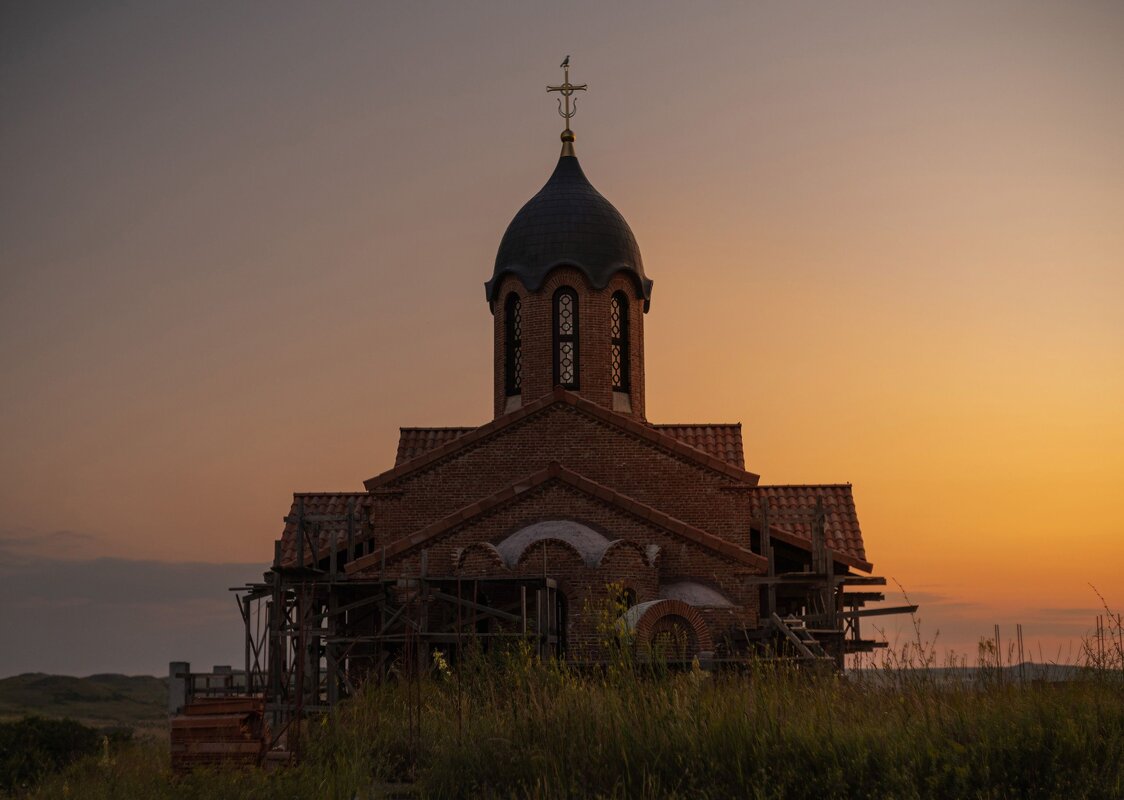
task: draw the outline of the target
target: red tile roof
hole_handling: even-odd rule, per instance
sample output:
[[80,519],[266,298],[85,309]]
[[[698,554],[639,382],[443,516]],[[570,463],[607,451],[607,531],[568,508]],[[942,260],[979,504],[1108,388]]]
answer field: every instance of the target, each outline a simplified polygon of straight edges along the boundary
[[825,516],[825,532],[828,548],[853,559],[852,565],[869,572],[872,566],[867,560],[850,484],[829,485],[757,485],[750,490],[752,515],[756,519],[760,519],[763,499],[768,498],[771,530],[786,532],[799,538],[805,547],[810,542],[817,499],[822,499]]
[[745,465],[742,441],[741,423],[725,424],[678,425],[666,424],[651,425],[656,429],[675,438],[684,443],[720,459],[740,469],[745,469]]
[[396,466],[452,441],[462,435],[471,432],[475,428],[467,427],[411,428],[400,428],[400,436],[395,463]]
[[[676,425],[667,424],[651,425],[650,427],[683,443],[740,469],[745,469],[740,423],[728,424]],[[431,451],[475,430],[470,427],[413,428],[401,428],[395,466]]]
[[367,492],[345,492],[341,493],[296,493],[281,537],[281,565],[290,567],[297,565],[298,521],[303,513],[306,540],[304,560],[306,566],[311,566],[312,560],[307,542],[314,543],[318,560],[329,553],[333,534],[337,534],[340,543],[345,545],[348,529],[347,516],[350,508],[354,509],[356,520],[352,531],[357,542],[369,534],[369,516],[370,498]]

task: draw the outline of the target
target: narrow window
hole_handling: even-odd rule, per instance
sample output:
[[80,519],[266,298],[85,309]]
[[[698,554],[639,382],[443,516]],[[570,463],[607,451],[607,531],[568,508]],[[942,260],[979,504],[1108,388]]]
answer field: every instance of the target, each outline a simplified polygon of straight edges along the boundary
[[611,348],[611,358],[613,390],[626,393],[630,391],[629,305],[627,298],[623,292],[617,292],[612,295],[610,308]]
[[507,397],[521,394],[522,374],[522,359],[521,340],[522,336],[521,302],[519,296],[514,292],[509,294],[505,302],[504,319],[505,330],[504,334],[505,352],[505,391]]
[[564,286],[554,294],[554,384],[569,389],[579,389],[578,295],[573,289]]

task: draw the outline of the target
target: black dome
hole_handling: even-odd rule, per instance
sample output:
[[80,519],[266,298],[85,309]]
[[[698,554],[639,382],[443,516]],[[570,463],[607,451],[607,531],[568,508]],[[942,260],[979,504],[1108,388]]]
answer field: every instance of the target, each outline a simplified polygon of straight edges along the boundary
[[631,273],[647,310],[653,282],[644,275],[640,251],[633,233],[620,213],[588,182],[575,156],[563,155],[547,183],[514,217],[501,240],[492,277],[485,285],[488,302],[495,302],[494,294],[503,275],[509,273],[517,276],[529,291],[539,290],[552,269],[565,265],[580,269],[596,289],[604,288],[615,273],[622,270]]

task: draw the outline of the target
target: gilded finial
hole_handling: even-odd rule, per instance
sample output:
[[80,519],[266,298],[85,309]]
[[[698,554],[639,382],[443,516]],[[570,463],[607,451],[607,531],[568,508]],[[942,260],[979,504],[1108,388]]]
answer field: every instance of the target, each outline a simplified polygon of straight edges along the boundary
[[563,143],[562,156],[574,156],[573,144],[575,137],[569,125],[569,121],[576,113],[577,101],[575,97],[571,108],[571,97],[575,91],[587,91],[587,84],[575,85],[570,82],[569,76],[570,56],[568,54],[559,67],[564,70],[564,80],[562,84],[557,86],[547,86],[547,92],[558,92],[562,95],[558,100],[558,112],[566,121],[566,127],[560,136]]

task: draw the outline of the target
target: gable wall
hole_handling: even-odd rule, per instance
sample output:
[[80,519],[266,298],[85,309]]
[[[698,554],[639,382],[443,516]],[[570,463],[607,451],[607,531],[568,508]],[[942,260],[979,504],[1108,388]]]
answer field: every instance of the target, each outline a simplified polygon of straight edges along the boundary
[[556,461],[585,477],[712,534],[742,546],[749,547],[749,501],[744,493],[721,491],[721,487],[741,486],[736,480],[666,452],[613,426],[593,420],[571,407],[559,404],[512,426],[485,441],[452,455],[448,460],[396,480],[374,493],[377,544],[389,543],[490,496]]

